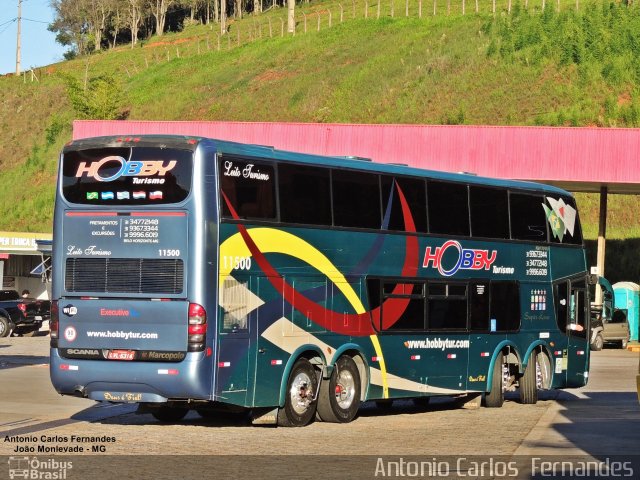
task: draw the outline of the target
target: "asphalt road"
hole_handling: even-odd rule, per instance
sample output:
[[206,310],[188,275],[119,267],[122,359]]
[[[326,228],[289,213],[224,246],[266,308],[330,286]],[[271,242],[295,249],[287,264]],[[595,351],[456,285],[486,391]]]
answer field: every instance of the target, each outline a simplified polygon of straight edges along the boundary
[[[377,408],[372,402],[363,405],[355,421],[347,425],[317,422],[305,428],[250,427],[242,419],[223,417],[205,420],[193,412],[177,424],[161,424],[148,414],[135,414],[135,406],[101,403],[58,395],[49,383],[48,360],[48,337],[0,339],[0,455],[8,456],[42,454],[61,455],[79,452],[53,451],[59,447],[83,447],[82,455],[90,455],[93,460],[87,471],[96,473],[96,463],[108,458],[111,466],[123,456],[140,455],[141,466],[147,465],[150,458],[167,460],[170,455],[206,456],[209,462],[217,456],[225,461],[212,467],[217,471],[224,467],[232,468],[228,476],[238,476],[257,461],[250,456],[259,456],[261,473],[271,472],[282,478],[313,475],[318,468],[326,470],[326,458],[331,457],[335,468],[355,457],[370,466],[359,466],[357,478],[378,478],[376,457],[425,459],[433,463],[438,459],[488,455],[505,459],[560,455],[564,458],[589,458],[602,462],[610,458],[634,458],[640,446],[640,408],[635,390],[635,378],[638,368],[638,353],[612,349],[593,352],[589,385],[583,389],[543,392],[537,405],[520,405],[516,396],[508,396],[504,406],[498,409],[462,409],[459,404],[448,399],[440,399],[425,409],[417,409],[409,402],[398,402],[389,410]],[[166,473],[177,466],[173,460],[160,470]],[[300,458],[310,458],[303,465],[304,475],[299,469]],[[277,458],[280,462],[269,467],[269,461]],[[40,444],[51,449],[38,452]],[[4,473],[0,460],[0,479]],[[86,442],[75,437],[90,437]],[[76,466],[76,473],[81,471],[82,464]],[[154,460],[155,469],[161,464]]]

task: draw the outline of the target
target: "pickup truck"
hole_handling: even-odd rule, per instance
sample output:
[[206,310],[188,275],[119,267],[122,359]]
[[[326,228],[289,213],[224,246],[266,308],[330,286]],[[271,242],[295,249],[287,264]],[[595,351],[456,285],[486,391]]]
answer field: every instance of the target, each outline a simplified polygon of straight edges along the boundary
[[50,302],[31,299],[22,299],[16,290],[0,290],[0,337],[4,337],[8,336],[12,333],[16,335],[32,336],[41,328],[43,321],[49,319],[49,308]]

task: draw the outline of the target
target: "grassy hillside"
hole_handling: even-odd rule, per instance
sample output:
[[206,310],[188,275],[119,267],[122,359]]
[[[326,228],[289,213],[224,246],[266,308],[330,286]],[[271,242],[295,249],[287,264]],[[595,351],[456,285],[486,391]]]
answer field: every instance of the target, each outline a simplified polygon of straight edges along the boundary
[[[474,2],[466,2],[466,15],[461,15],[462,2],[451,3],[451,13],[447,15],[447,0],[437,0],[437,16],[433,16],[433,2],[423,2],[421,19],[418,0],[411,0],[406,18],[404,1],[395,1],[393,18],[388,0],[377,19],[377,2],[343,3],[343,19],[340,23],[340,3],[332,1],[303,4],[297,11],[297,35],[280,34],[286,11],[278,9],[232,22],[229,34],[219,37],[217,25],[188,27],[181,32],[147,40],[131,50],[128,46],[36,70],[37,78],[7,76],[0,78],[0,123],[4,134],[0,144],[0,230],[51,231],[52,203],[57,153],[70,136],[72,119],[110,117],[158,120],[219,120],[448,124],[639,126],[640,102],[636,86],[640,79],[640,9],[604,2],[582,3],[576,14],[575,3],[563,0],[558,14],[552,1],[542,13],[539,3],[530,2],[528,11],[515,1],[509,14],[506,0],[498,3],[496,16],[491,14],[491,2],[482,1],[477,15]],[[630,196],[611,196],[608,237],[620,239],[640,238],[637,218],[638,200]],[[587,238],[595,238],[597,231],[597,196],[578,195]]]

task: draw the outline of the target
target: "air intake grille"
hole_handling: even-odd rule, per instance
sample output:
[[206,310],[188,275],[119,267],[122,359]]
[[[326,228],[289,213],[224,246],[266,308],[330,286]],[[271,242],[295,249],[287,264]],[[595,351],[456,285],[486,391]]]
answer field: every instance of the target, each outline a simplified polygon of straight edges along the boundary
[[65,288],[67,292],[165,294],[180,294],[183,290],[184,268],[183,261],[179,259],[140,259],[118,258],[66,258]]

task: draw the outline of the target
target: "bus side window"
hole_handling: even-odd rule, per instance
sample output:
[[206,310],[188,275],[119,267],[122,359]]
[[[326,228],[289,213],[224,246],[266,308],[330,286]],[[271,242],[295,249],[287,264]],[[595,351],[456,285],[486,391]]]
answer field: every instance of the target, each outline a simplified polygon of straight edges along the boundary
[[510,206],[511,236],[512,239],[542,242],[547,242],[547,225],[546,215],[543,206],[543,197],[537,195],[521,194],[511,193],[509,197]]
[[[425,327],[425,307],[424,282],[407,282],[383,281],[382,296],[383,300],[381,318],[381,329],[400,331],[413,330],[424,331]],[[406,303],[406,307],[398,319],[393,324],[389,324],[389,317],[394,314],[399,302]],[[390,302],[396,299],[395,306]],[[387,306],[385,312],[385,302]]]
[[467,284],[456,284],[434,283],[428,283],[428,330],[467,330]]
[[235,331],[247,329],[247,320],[248,312],[253,308],[252,295],[248,288],[248,281],[239,281],[231,277],[224,280],[222,289],[221,302],[224,312],[222,327],[224,331]]
[[435,181],[429,180],[427,186],[429,229],[430,233],[469,236],[470,232],[469,219],[469,206],[467,185],[455,183]]
[[[241,218],[275,219],[276,215],[275,202],[275,168],[271,165],[228,157],[220,157],[220,185],[222,193],[226,196],[237,215]],[[231,211],[222,194],[220,199],[223,216],[232,217]]]

